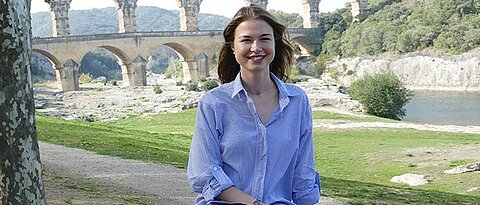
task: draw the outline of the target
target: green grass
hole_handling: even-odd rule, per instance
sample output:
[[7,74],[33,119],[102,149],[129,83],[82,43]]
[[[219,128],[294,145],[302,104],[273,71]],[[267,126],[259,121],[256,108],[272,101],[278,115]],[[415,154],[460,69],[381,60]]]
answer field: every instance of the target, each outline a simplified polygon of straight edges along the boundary
[[[478,146],[480,142],[480,135],[442,132],[420,131],[409,129],[351,129],[347,130],[315,130],[314,135],[315,157],[317,168],[321,174],[324,195],[347,199],[349,203],[358,204],[475,204],[480,202],[480,192],[465,192],[469,188],[479,186],[480,176],[477,172],[458,175],[444,175],[443,171],[455,165],[474,161],[479,159],[457,158],[448,161],[441,158],[421,160],[432,152],[428,150],[447,150],[454,147],[467,146]],[[181,113],[156,115],[149,118],[131,117],[110,122],[100,122],[90,123],[49,118],[37,116],[37,127],[39,139],[47,142],[90,150],[102,154],[172,165],[184,169],[187,164],[189,146],[195,123],[195,110],[189,110]],[[422,186],[410,187],[389,182],[391,178],[406,173],[426,174],[430,183]],[[324,112],[314,112],[314,119],[353,121],[395,121],[372,117],[360,117]]]
[[[443,171],[451,168],[449,161],[444,161],[450,156],[441,156],[429,158],[421,157],[429,154],[427,150],[446,150],[456,147],[465,146],[478,147],[480,140],[480,135],[440,132],[421,131],[408,129],[356,129],[352,130],[320,131],[315,132],[314,141],[316,164],[322,175],[338,179],[355,181],[397,187],[404,186],[388,182],[392,177],[408,173],[424,174],[431,180],[429,184],[413,189],[438,190],[449,192],[466,194],[466,190],[473,187],[477,187],[480,180],[478,173],[469,173],[461,175],[444,175]],[[475,192],[470,194],[480,197],[480,193]]]
[[115,121],[100,123],[102,124],[116,126],[128,129],[142,130],[145,131],[161,133],[170,133],[175,134],[179,133],[191,136],[194,131],[196,109],[192,109],[178,113],[162,114],[156,115],[146,118],[138,116],[132,116],[127,118],[121,119]]
[[109,124],[95,123],[89,123],[77,121],[70,121],[37,116],[37,130],[39,140],[51,143],[58,144],[94,151],[100,154],[115,156],[119,156],[128,159],[136,159],[144,161],[159,163],[168,164],[181,168],[185,168],[187,163],[189,148],[191,137],[186,135],[180,134],[159,133],[152,131],[144,131],[140,129],[126,128]]
[[383,122],[398,123],[402,121],[383,118],[378,117],[370,115],[354,116],[355,115],[342,114],[333,112],[323,111],[314,111],[312,114],[312,118],[318,120],[334,120],[341,121],[362,122]]

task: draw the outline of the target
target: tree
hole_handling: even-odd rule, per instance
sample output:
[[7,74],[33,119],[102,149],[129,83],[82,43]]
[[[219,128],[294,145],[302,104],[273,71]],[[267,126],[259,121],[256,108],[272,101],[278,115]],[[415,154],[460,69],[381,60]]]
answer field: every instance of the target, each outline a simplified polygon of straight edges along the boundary
[[0,67],[0,204],[45,204],[45,197],[41,165],[39,155],[39,150],[36,135],[33,94],[30,70],[30,62],[32,50],[31,44],[30,5],[30,0],[9,0],[0,2],[0,40],[1,44]]
[[408,102],[413,94],[403,85],[396,75],[390,72],[382,72],[374,75],[367,75],[360,79],[354,81],[348,91],[352,98],[359,101],[365,108],[367,113],[381,117],[400,120],[405,114],[405,109],[403,108]]

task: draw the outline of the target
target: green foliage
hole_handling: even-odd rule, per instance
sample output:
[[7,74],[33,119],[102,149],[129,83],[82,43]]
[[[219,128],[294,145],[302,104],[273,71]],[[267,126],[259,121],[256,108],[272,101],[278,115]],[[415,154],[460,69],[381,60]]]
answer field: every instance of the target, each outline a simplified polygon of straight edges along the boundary
[[82,73],[87,73],[91,74],[93,78],[97,78],[101,76],[105,76],[107,80],[121,80],[122,78],[121,73],[121,69],[119,65],[115,56],[109,51],[103,48],[98,48],[86,53],[82,60],[80,64],[79,71]]
[[370,13],[366,19],[360,23],[354,24],[341,34],[340,50],[335,38],[330,39],[326,39],[321,52],[337,55],[338,54],[345,57],[365,55],[375,55],[386,52],[393,53],[404,53],[416,51],[431,47],[451,53],[460,53],[465,52],[480,46],[480,10],[477,0],[466,0],[462,1],[450,0],[407,0],[403,1],[395,0],[378,0],[374,1],[370,1]]
[[367,75],[360,79],[354,81],[349,89],[349,93],[353,99],[358,100],[365,108],[367,113],[381,117],[393,119],[401,119],[405,114],[405,109],[403,108],[408,102],[413,93],[403,86],[403,85],[396,75],[390,72],[383,72],[373,75]]
[[320,78],[323,73],[327,70],[327,64],[331,62],[329,61],[332,61],[332,57],[330,55],[322,54],[318,56],[316,60],[315,70],[313,71],[314,73],[309,74],[312,75],[315,77]]
[[292,65],[290,70],[288,82],[292,83],[296,83],[301,81],[300,74],[300,72],[298,68],[294,65]]
[[199,91],[199,88],[197,84],[195,83],[189,82],[191,83],[189,83],[185,86],[185,90],[190,91]]
[[183,72],[182,68],[183,68],[182,64],[179,59],[173,57],[169,59],[169,63],[167,68],[165,72],[165,77],[168,78],[182,78],[183,76]]
[[82,73],[79,77],[79,83],[83,84],[87,84],[92,82],[93,78],[91,74],[87,73],[85,74],[86,73]]
[[156,84],[155,86],[154,84],[153,90],[155,94],[161,94],[163,91],[160,86],[161,85]]
[[280,22],[280,23],[284,25],[288,28],[302,28],[303,26],[303,19],[299,14],[295,13],[286,13],[282,11],[272,9],[268,11]]
[[218,82],[215,80],[211,79],[209,80],[204,81],[206,82],[202,82],[201,86],[200,86],[202,90],[203,90],[207,91],[212,89],[219,86]]

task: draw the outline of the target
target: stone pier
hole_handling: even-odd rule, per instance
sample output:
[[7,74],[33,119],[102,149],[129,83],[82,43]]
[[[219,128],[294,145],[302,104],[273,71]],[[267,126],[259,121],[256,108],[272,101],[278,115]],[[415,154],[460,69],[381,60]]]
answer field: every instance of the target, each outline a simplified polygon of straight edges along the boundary
[[55,0],[50,3],[51,14],[52,20],[52,26],[53,36],[56,37],[66,36],[70,35],[69,17],[68,12],[70,8],[70,6],[71,0]]
[[368,4],[368,0],[350,0],[351,5],[352,21],[355,22],[359,21],[360,19],[357,17],[361,14],[367,13],[368,9],[367,10]]
[[114,0],[115,5],[117,10],[118,21],[119,25],[119,32],[121,33],[136,32],[137,28],[136,27],[136,17],[135,12],[137,5],[137,0]]
[[202,0],[177,0],[177,4],[179,8],[180,18],[180,30],[183,31],[195,31],[199,30],[198,28],[197,17],[199,13]]
[[319,24],[319,8],[320,0],[302,0],[304,10],[303,27],[306,28],[318,28]]

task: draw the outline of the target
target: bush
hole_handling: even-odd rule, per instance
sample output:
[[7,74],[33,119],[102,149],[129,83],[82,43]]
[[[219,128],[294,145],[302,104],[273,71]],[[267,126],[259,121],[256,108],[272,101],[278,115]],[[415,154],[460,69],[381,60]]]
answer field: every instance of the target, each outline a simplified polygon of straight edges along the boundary
[[201,89],[207,91],[213,89],[213,88],[218,87],[218,85],[217,81],[213,80],[206,80],[208,81],[203,82],[201,86]]
[[118,84],[117,80],[112,80],[108,82],[110,83],[109,84],[113,86],[117,86]]
[[373,75],[367,75],[360,79],[354,81],[348,91],[352,98],[359,101],[365,108],[367,113],[381,117],[400,120],[405,114],[405,109],[403,108],[408,102],[413,93],[406,88],[405,88],[396,75],[390,72],[383,72]]
[[173,57],[169,59],[169,63],[167,69],[166,67],[165,76],[167,78],[183,78],[182,64],[179,59]]
[[296,83],[301,81],[300,74],[300,72],[298,68],[294,65],[292,65],[290,71],[288,82],[292,83]]
[[332,61],[332,57],[328,55],[322,54],[317,57],[316,62],[315,69],[312,74],[315,77],[320,78],[324,73],[327,69],[327,64],[331,62]]
[[83,73],[79,76],[79,80],[78,78],[80,84],[87,84],[92,82],[93,78],[91,74],[87,73],[88,74]]
[[153,89],[155,94],[161,94],[163,91],[160,86],[161,85],[155,84],[157,85],[154,85]]
[[194,83],[190,83],[186,85],[185,89],[188,91],[199,91],[198,85]]

